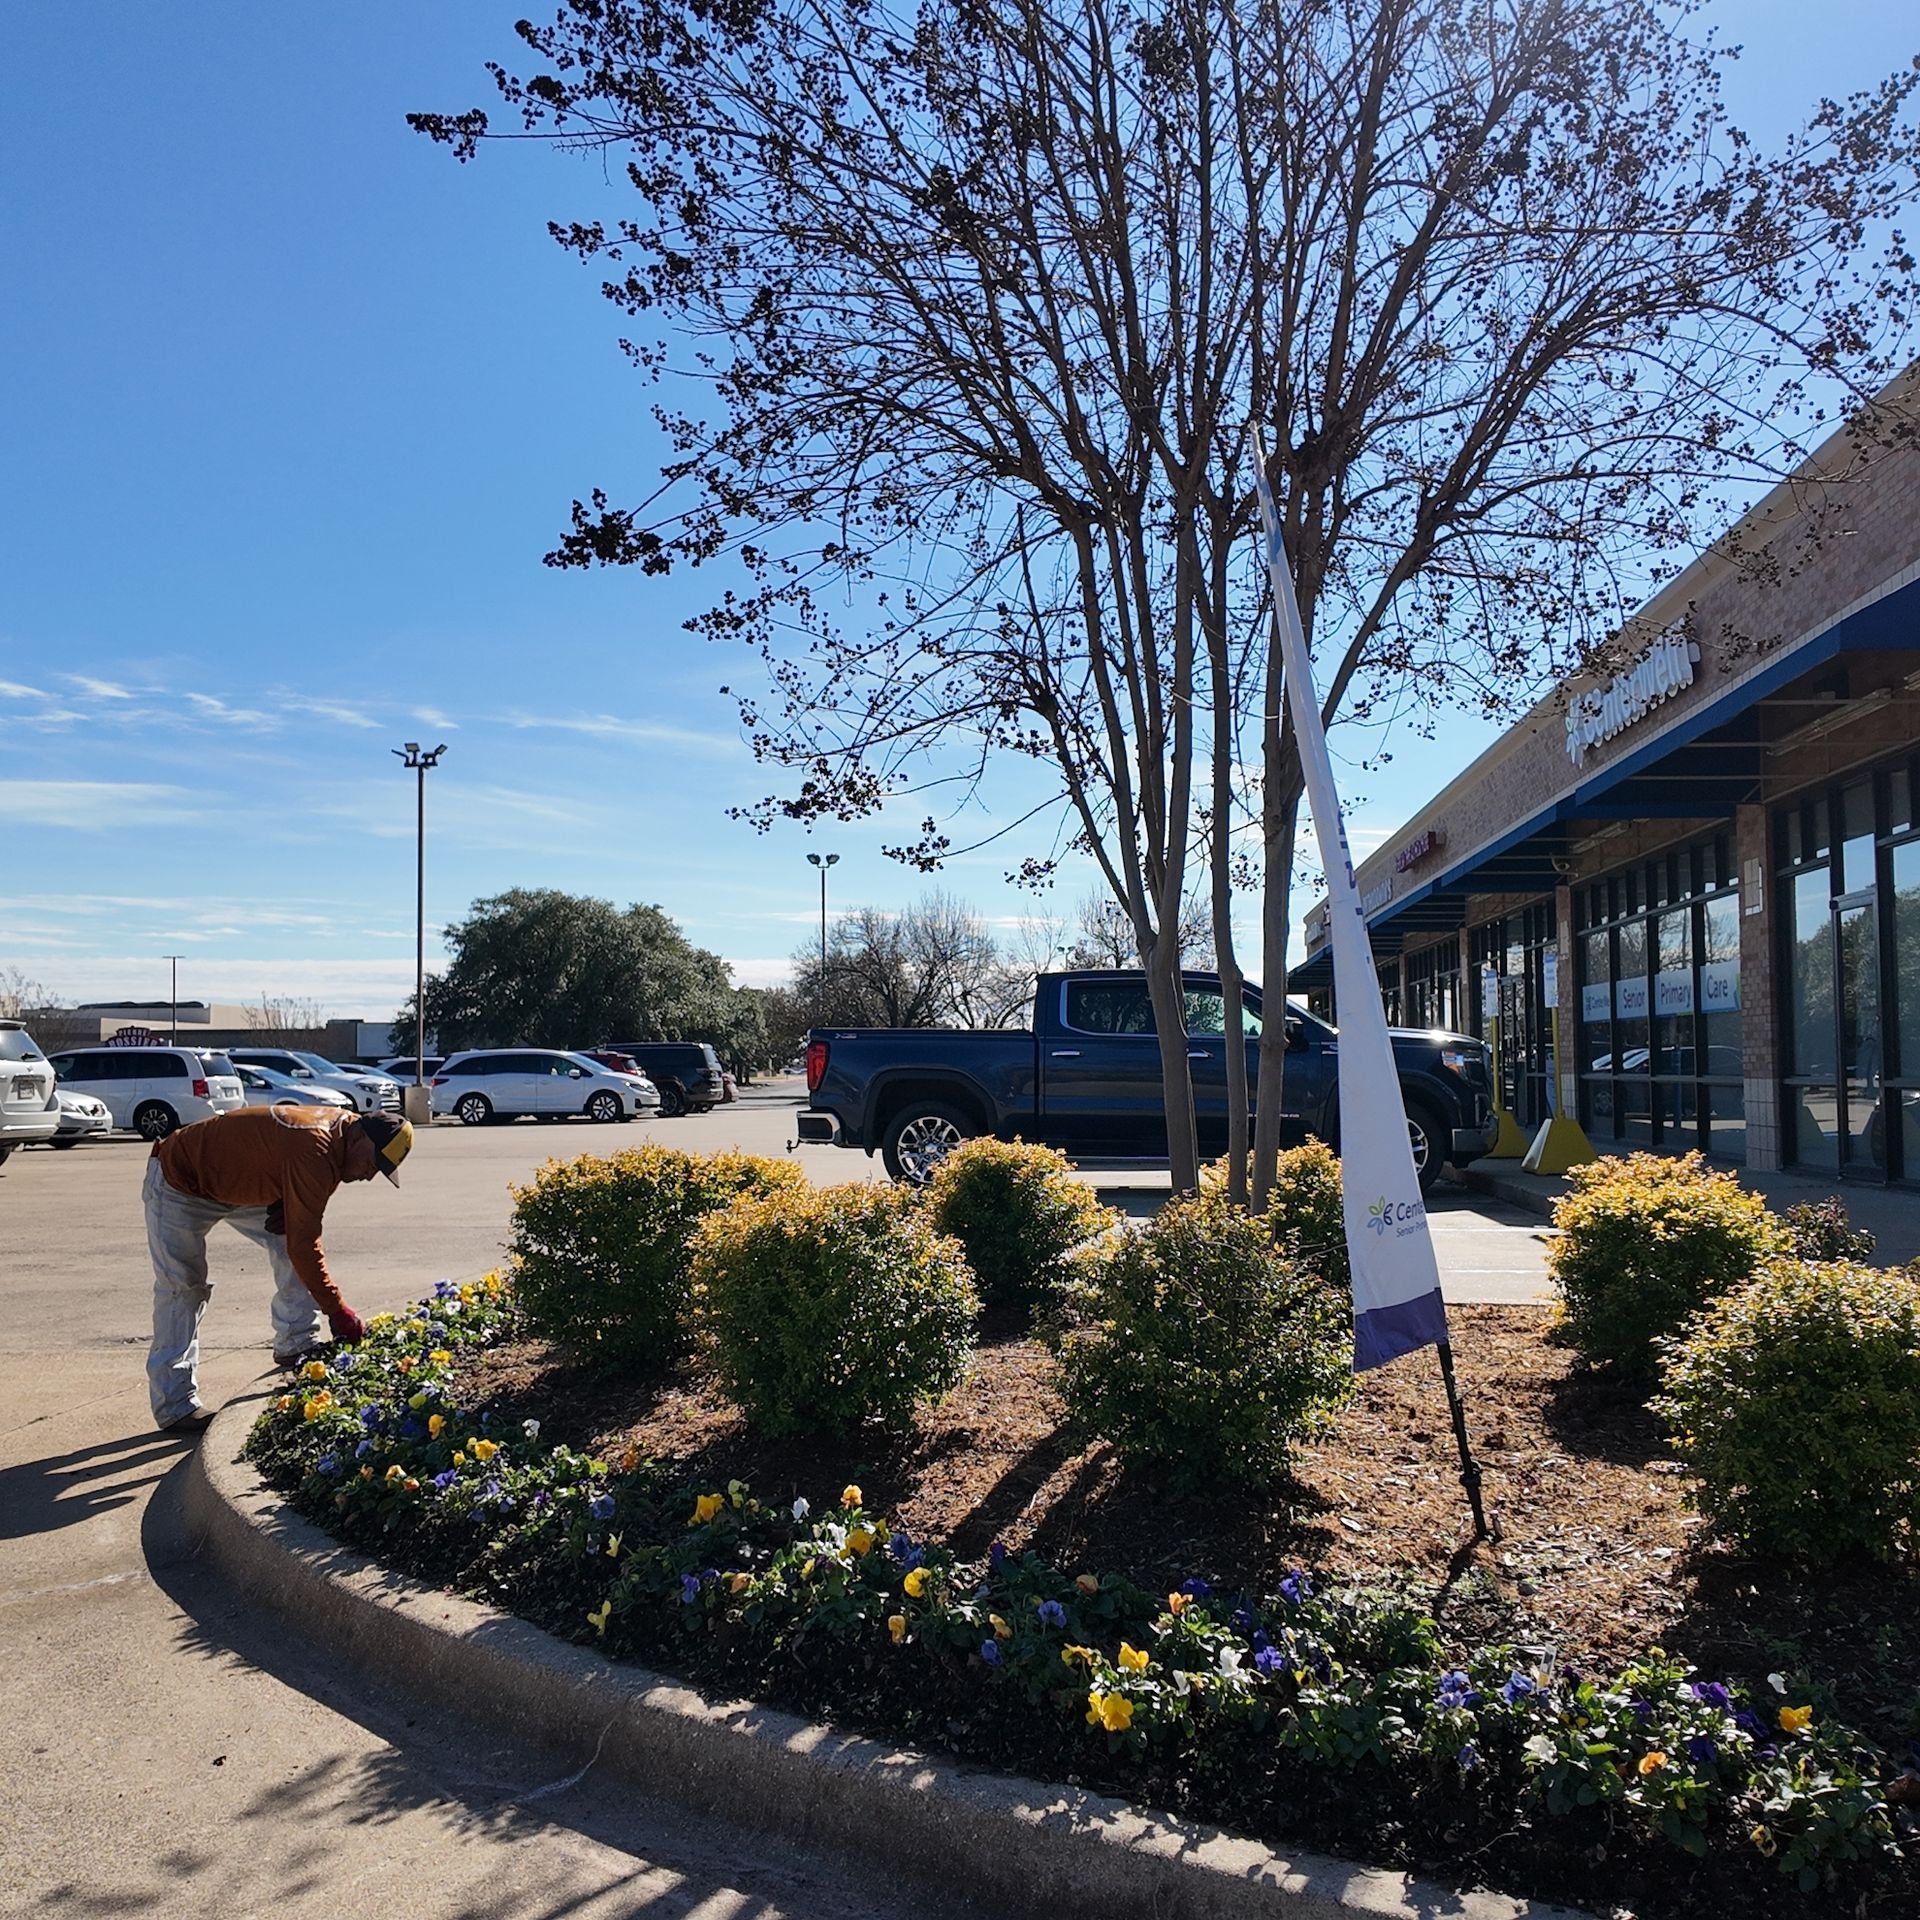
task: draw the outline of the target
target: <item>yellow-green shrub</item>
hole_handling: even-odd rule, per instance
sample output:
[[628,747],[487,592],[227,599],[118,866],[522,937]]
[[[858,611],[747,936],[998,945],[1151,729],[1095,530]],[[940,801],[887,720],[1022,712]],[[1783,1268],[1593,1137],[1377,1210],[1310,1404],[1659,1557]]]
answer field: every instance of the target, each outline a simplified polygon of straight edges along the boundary
[[926,1214],[935,1228],[962,1243],[984,1301],[990,1305],[1027,1306],[1046,1297],[1068,1278],[1068,1253],[1112,1225],[1115,1217],[1073,1173],[1065,1156],[1045,1146],[980,1137],[962,1144],[942,1160],[925,1192]]
[[1656,1340],[1672,1334],[1708,1300],[1750,1279],[1767,1259],[1787,1250],[1786,1234],[1758,1197],[1743,1190],[1734,1174],[1711,1171],[1697,1152],[1678,1158],[1643,1153],[1605,1159],[1574,1169],[1553,1217],[1560,1233],[1549,1255],[1549,1269],[1563,1300],[1560,1337],[1596,1364],[1609,1366],[1630,1380],[1652,1382]]
[[527,1186],[515,1187],[510,1239],[515,1293],[531,1324],[550,1338],[599,1358],[625,1365],[654,1365],[685,1349],[691,1338],[689,1240],[704,1217],[740,1197],[806,1187],[805,1175],[791,1163],[731,1152],[703,1155],[652,1145],[604,1156],[547,1162]]
[[[1279,1244],[1344,1298],[1351,1295],[1351,1268],[1345,1233],[1340,1160],[1325,1142],[1313,1139],[1277,1155],[1275,1175],[1264,1217]],[[1202,1170],[1203,1191],[1225,1194],[1229,1160],[1224,1156]]]
[[1920,1277],[1846,1262],[1816,1263],[1782,1260],[1744,1286],[1719,1297],[1661,1350],[1665,1392],[1654,1406],[1673,1426],[1678,1453],[1700,1478],[1694,1499],[1717,1530],[1752,1550],[1823,1561],[1858,1551],[1885,1558],[1920,1546]]
[[1350,1321],[1344,1302],[1276,1243],[1268,1227],[1214,1193],[1175,1199],[1137,1232],[1124,1235],[1069,1290],[1059,1349],[1062,1393],[1072,1417],[1129,1456],[1158,1464],[1189,1485],[1261,1486],[1284,1470],[1296,1440],[1324,1426],[1352,1392]]
[[821,1190],[802,1188],[740,1203],[703,1221],[693,1241],[693,1275],[717,1373],[725,1390],[763,1432],[848,1431],[869,1420],[898,1426],[919,1401],[939,1398],[962,1378],[970,1361],[979,1300],[960,1243],[936,1232],[913,1196],[888,1186],[850,1185]]

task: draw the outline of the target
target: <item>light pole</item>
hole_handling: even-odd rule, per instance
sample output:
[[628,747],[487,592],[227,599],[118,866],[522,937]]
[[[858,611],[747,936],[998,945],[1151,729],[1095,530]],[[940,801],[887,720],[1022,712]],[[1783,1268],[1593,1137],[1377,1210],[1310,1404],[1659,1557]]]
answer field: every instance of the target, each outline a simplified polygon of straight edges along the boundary
[[185,956],[175,955],[161,956],[169,960],[171,967],[169,1044],[177,1044],[177,1008],[178,1004],[177,983],[178,960]]
[[418,742],[408,742],[403,749],[391,750],[407,769],[417,771],[416,997],[416,1080],[405,1101],[406,1117],[417,1124],[425,1124],[431,1117],[424,1073],[424,802],[426,773],[438,764],[447,749],[444,743],[429,751],[423,751]]
[[839,856],[833,853],[823,854],[808,852],[807,859],[820,873],[820,990],[824,999],[827,973],[827,870],[838,862]]

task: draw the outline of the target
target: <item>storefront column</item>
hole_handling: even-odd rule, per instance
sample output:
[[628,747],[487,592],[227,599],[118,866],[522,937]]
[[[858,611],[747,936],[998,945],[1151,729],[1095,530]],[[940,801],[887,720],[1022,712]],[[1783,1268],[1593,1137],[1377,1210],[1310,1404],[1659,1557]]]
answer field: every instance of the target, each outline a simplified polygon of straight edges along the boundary
[[1784,1164],[1777,1041],[1773,880],[1766,808],[1744,803],[1735,808],[1735,854],[1740,892],[1740,1001],[1747,1167],[1757,1171],[1777,1170]]
[[[1577,995],[1575,967],[1573,889],[1564,883],[1555,888],[1555,946],[1557,954],[1560,1045],[1558,1057],[1559,1079],[1555,1089],[1555,1113],[1579,1118]],[[1551,1044],[1551,1022],[1548,1040]]]

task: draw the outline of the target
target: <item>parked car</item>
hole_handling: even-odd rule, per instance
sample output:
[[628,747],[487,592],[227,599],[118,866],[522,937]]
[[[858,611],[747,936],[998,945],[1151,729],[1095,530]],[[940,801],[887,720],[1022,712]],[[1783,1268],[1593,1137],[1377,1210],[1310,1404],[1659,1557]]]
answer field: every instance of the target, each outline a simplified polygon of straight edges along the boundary
[[713,1046],[706,1043],[674,1042],[611,1042],[609,1050],[629,1056],[658,1088],[662,1116],[674,1117],[690,1112],[706,1112],[725,1098],[723,1070]]
[[[387,1059],[380,1063],[380,1070],[404,1086],[413,1084],[417,1061],[412,1055]],[[441,1069],[446,1056],[428,1055],[421,1064],[423,1072],[429,1081]]]
[[358,1110],[352,1097],[314,1079],[303,1082],[272,1069],[236,1062],[236,1071],[245,1093],[248,1106],[288,1106],[307,1105]]
[[180,1126],[242,1108],[246,1097],[232,1061],[223,1053],[176,1046],[105,1046],[68,1052],[55,1056],[50,1063],[61,1087],[102,1100],[116,1129],[131,1130],[154,1142],[165,1138]]
[[105,1103],[98,1098],[57,1087],[55,1097],[59,1128],[47,1144],[62,1149],[74,1147],[83,1139],[108,1137],[112,1131],[112,1116]]
[[21,1021],[0,1019],[0,1164],[19,1146],[54,1138],[59,1126],[59,1110],[54,1100],[55,1072]]
[[452,1114],[469,1126],[530,1115],[550,1120],[579,1116],[607,1124],[641,1117],[659,1104],[662,1096],[645,1080],[615,1071],[584,1055],[554,1049],[479,1049],[450,1056],[431,1083],[431,1110],[436,1117]]
[[[814,1029],[806,1056],[810,1105],[798,1115],[799,1141],[880,1151],[893,1178],[918,1185],[961,1141],[981,1134],[1042,1140],[1082,1160],[1164,1163],[1167,1142],[1159,1051],[1144,974],[1118,971],[1077,971],[1039,975],[1031,1030]],[[1486,1151],[1495,1136],[1487,1049],[1475,1039],[1443,1033],[1394,1029],[1391,1038],[1417,1171],[1424,1191],[1448,1161],[1465,1162]],[[1312,1134],[1338,1146],[1337,1031],[1302,1008],[1288,1006],[1282,1141],[1289,1146]],[[1216,1156],[1225,1147],[1227,1112],[1225,1003],[1217,977],[1185,976],[1187,1038],[1201,1153]],[[1243,1025],[1250,1086],[1256,1082],[1260,995],[1248,987]]]
[[346,1095],[358,1112],[399,1111],[400,1091],[397,1083],[366,1073],[363,1069],[340,1066],[314,1053],[277,1047],[245,1046],[229,1050],[235,1063],[269,1068],[298,1082],[329,1087]]

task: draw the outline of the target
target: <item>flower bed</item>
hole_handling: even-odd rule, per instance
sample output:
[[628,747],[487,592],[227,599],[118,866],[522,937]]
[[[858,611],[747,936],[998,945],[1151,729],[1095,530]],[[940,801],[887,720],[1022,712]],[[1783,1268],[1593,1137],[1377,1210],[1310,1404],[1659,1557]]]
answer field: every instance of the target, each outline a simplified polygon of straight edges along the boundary
[[451,1391],[457,1361],[513,1330],[511,1299],[494,1276],[474,1286],[443,1285],[410,1315],[376,1319],[362,1348],[313,1365],[257,1422],[248,1453],[301,1510],[394,1566],[483,1595],[558,1632],[780,1704],[1022,1770],[1100,1786],[1277,1840],[1303,1841],[1571,1900],[1628,1899],[1641,1914],[1801,1912],[1806,1894],[1912,1902],[1914,1868],[1884,1794],[1887,1758],[1793,1697],[1756,1702],[1657,1653],[1604,1676],[1529,1666],[1497,1648],[1450,1663],[1426,1614],[1407,1603],[1289,1576],[1271,1598],[1216,1591],[1197,1578],[1159,1594],[1098,1570],[1065,1570],[996,1548],[975,1564],[891,1528],[852,1485],[837,1498],[769,1507],[742,1484],[691,1488],[638,1460],[612,1468],[523,1424],[462,1410]]

